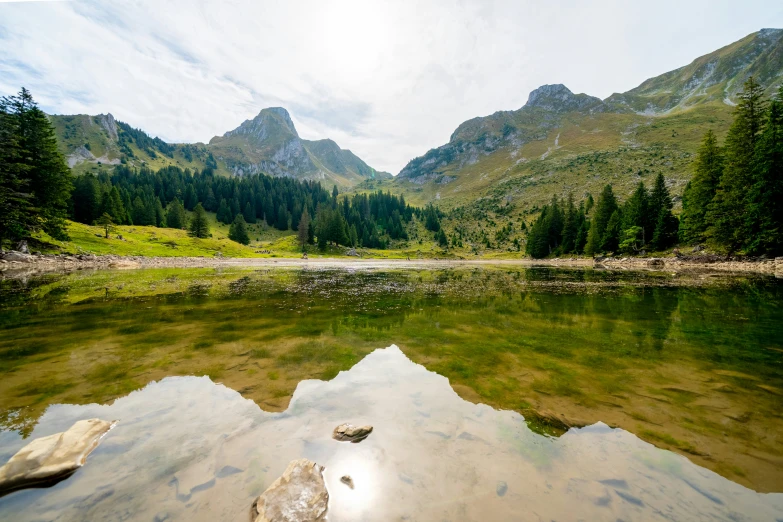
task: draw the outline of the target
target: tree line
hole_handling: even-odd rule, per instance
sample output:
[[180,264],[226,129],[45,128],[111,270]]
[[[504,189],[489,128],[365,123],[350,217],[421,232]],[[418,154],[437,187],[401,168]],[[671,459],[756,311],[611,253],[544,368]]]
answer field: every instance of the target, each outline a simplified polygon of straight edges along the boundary
[[678,220],[672,213],[673,203],[663,176],[659,173],[650,192],[640,180],[634,193],[621,205],[610,184],[605,186],[594,205],[590,195],[577,206],[571,194],[564,202],[555,196],[544,208],[530,229],[527,240],[526,253],[534,258],[542,258],[551,255],[595,255],[601,253],[618,252],[637,254],[648,249],[658,251],[671,247],[677,240]]
[[732,253],[741,252],[752,255],[783,256],[783,85],[772,100],[764,100],[762,87],[751,76],[745,84],[734,113],[734,119],[722,148],[712,130],[706,132],[696,158],[694,175],[684,191],[680,231],[680,238],[684,243],[695,244],[705,242],[718,249]]

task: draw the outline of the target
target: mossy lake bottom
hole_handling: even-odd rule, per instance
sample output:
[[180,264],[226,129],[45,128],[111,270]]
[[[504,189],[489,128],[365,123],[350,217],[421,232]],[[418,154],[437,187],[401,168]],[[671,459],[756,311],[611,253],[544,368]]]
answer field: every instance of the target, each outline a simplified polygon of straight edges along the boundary
[[[298,414],[291,396],[311,389],[315,378],[326,388],[348,379],[369,399],[394,409],[391,399],[409,373],[424,372],[411,388],[442,375],[461,399],[445,399],[441,387],[432,401],[447,401],[443,411],[487,404],[492,435],[479,436],[493,452],[506,451],[510,418],[524,420],[514,431],[514,446],[546,480],[565,480],[567,473],[539,454],[541,448],[558,448],[569,437],[628,437],[645,463],[672,455],[703,473],[716,472],[714,480],[750,493],[783,493],[783,281],[771,277],[484,266],[437,270],[245,269],[163,269],[81,272],[0,281],[0,457],[7,459],[28,439],[111,401],[114,409],[135,397],[134,414],[143,417],[161,406],[155,393],[196,400],[206,393],[201,414],[220,415],[220,402],[210,395],[215,387],[240,395],[224,401],[253,402],[249,416],[290,423]],[[404,395],[393,427],[402,433],[435,417],[424,399]],[[399,348],[388,364],[400,371],[380,379],[377,388],[350,375],[382,358],[376,350],[394,345]],[[208,434],[209,422],[182,421],[177,445],[225,434],[225,425]],[[348,394],[341,398],[327,395],[330,407],[381,425]],[[148,460],[147,472],[164,481],[175,475],[182,490],[182,463]],[[265,471],[239,468],[250,492],[273,480],[274,463]],[[0,516],[28,494],[45,504],[45,492],[23,492],[0,499]],[[574,452],[580,467],[604,452],[589,444]],[[414,502],[408,506],[415,519],[435,519],[458,511],[426,512]],[[461,461],[462,473],[484,474],[485,466],[480,459]],[[446,444],[456,444],[461,432],[432,428]],[[621,496],[632,495],[620,487],[619,502],[639,507]],[[209,470],[189,470],[193,477],[209,476]],[[100,448],[90,460],[110,459]],[[494,481],[491,494],[507,503],[513,497],[496,494]],[[320,422],[301,413],[303,426]],[[416,477],[401,471],[403,485]],[[478,497],[464,509],[486,504]],[[781,505],[780,495],[772,494],[776,509]],[[347,511],[335,519],[353,520]],[[89,463],[78,475],[91,473]],[[156,437],[154,424],[146,436]]]

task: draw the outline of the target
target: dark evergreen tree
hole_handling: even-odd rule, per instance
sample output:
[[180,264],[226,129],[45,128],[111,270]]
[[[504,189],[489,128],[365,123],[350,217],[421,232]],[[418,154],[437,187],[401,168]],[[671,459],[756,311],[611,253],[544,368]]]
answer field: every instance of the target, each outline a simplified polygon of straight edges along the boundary
[[719,185],[709,210],[708,217],[710,224],[707,234],[716,245],[724,246],[730,252],[735,252],[747,244],[749,236],[746,224],[746,213],[748,209],[748,189],[753,183],[753,162],[756,145],[762,132],[765,103],[763,99],[763,90],[752,76],[745,83],[743,92],[738,96],[739,101],[735,109],[735,118],[727,136],[725,150],[725,165]]
[[563,227],[561,232],[562,240],[560,250],[562,254],[574,253],[576,247],[577,239],[581,223],[579,218],[580,214],[574,204],[573,195],[569,194],[566,204],[564,215]]
[[305,246],[309,241],[310,222],[310,218],[306,208],[305,208],[299,221],[297,229],[297,237],[301,246],[304,252]]
[[229,207],[225,199],[221,199],[219,207],[217,211],[216,218],[220,223],[228,224],[232,222],[233,218]]
[[652,205],[651,199],[645,187],[643,182],[640,181],[631,197],[623,204],[622,215],[623,218],[621,227],[623,232],[637,226],[641,229],[640,238],[642,246],[651,239],[654,226],[655,226],[655,219],[650,217]]
[[585,248],[585,254],[590,255],[594,255],[602,251],[606,230],[610,219],[618,208],[617,201],[612,189],[611,185],[606,185],[603,190],[594,209],[587,240]]
[[[53,128],[46,115],[38,108],[29,91],[23,88],[18,95],[2,98],[0,109],[3,115],[1,124],[5,127],[3,140],[11,149],[0,154],[0,160],[10,162],[0,166],[0,170],[3,174],[3,199],[0,204],[10,208],[9,216],[4,216],[0,221],[8,223],[0,234],[19,237],[26,237],[40,227],[54,238],[67,239],[65,222],[72,186],[70,170],[58,148]],[[23,205],[29,214],[21,217],[19,205]],[[26,192],[18,192],[21,187]]]
[[184,207],[180,203],[176,196],[175,199],[168,205],[166,215],[166,223],[169,228],[180,229],[186,228],[186,216]]
[[247,230],[246,222],[242,213],[238,213],[229,230],[229,239],[242,244],[245,245],[249,244],[250,240]]
[[616,252],[619,247],[619,243],[622,232],[622,215],[619,208],[613,212],[607,224],[606,229],[602,238],[601,250],[605,252]]
[[25,162],[19,142],[18,127],[18,119],[11,109],[8,98],[0,98],[0,249],[5,240],[14,240],[26,237],[36,224],[36,211],[32,205],[32,197],[27,187],[28,181],[27,174],[30,168]]
[[686,186],[682,198],[682,211],[680,219],[680,240],[692,244],[701,242],[705,240],[708,226],[707,215],[708,209],[714,197],[722,175],[724,162],[722,150],[718,145],[716,135],[710,129],[704,137],[696,158],[693,177]]
[[749,202],[745,228],[749,231],[748,251],[752,254],[766,254],[772,256],[783,256],[783,86],[781,86],[776,98],[769,105],[764,129],[756,146],[753,168],[753,183],[749,195]]
[[677,238],[679,222],[672,212],[673,204],[671,197],[666,186],[663,174],[659,173],[656,178],[655,184],[650,196],[650,215],[655,217],[655,221],[652,236],[650,239],[650,244],[652,248],[658,251],[664,250],[673,245]]
[[243,216],[247,223],[256,224],[256,214],[255,210],[250,201],[247,201],[243,212]]
[[210,233],[208,220],[204,209],[201,203],[198,203],[194,209],[194,213],[190,221],[190,235],[199,238],[204,238],[209,237]]

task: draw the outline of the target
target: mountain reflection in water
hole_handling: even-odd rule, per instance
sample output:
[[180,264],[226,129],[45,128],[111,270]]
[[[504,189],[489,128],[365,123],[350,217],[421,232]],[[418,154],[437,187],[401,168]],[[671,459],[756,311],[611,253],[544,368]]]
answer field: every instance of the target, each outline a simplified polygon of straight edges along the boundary
[[[95,417],[120,421],[75,476],[49,489],[21,491],[0,499],[0,520],[247,520],[251,503],[284,469],[289,461],[303,456],[324,465],[330,495],[329,520],[667,520],[773,520],[783,518],[783,494],[759,494],[694,464],[682,456],[652,446],[628,432],[599,423],[552,438],[532,432],[519,414],[465,401],[452,390],[446,378],[410,361],[396,346],[377,350],[330,381],[301,381],[286,412],[266,413],[236,392],[205,377],[168,377],[107,405],[52,405],[40,419],[31,436],[39,437],[65,429],[76,420]],[[343,422],[374,425],[373,435],[359,444],[339,443],[331,439],[332,428]],[[8,457],[26,443],[15,431],[0,433],[0,457]],[[352,476],[354,490],[339,482],[342,475]]]

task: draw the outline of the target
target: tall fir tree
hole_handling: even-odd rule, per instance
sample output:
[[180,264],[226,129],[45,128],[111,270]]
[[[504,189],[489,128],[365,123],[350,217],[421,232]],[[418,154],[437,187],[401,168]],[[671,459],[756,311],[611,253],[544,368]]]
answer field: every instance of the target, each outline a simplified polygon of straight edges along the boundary
[[752,76],[744,83],[744,91],[738,96],[739,101],[735,109],[735,118],[726,139],[725,154],[725,165],[717,191],[708,211],[708,220],[711,224],[706,233],[715,244],[725,246],[729,252],[736,252],[748,243],[748,233],[746,219],[746,213],[748,209],[748,189],[753,183],[753,162],[756,145],[763,129],[763,117],[766,103],[763,99],[763,89]]
[[650,217],[654,218],[651,237],[648,236],[652,248],[659,251],[666,249],[673,245],[677,237],[679,222],[672,212],[673,204],[671,197],[665,183],[664,174],[658,173],[654,186],[650,196]]
[[606,185],[603,189],[594,208],[587,240],[585,248],[585,254],[590,255],[594,255],[602,251],[604,236],[611,217],[618,208],[617,200],[613,192],[611,185]]
[[191,236],[199,238],[207,238],[210,234],[209,225],[206,213],[201,203],[198,203],[194,209],[193,215],[190,221],[189,231]]
[[250,240],[247,230],[246,222],[242,213],[238,213],[230,227],[228,237],[234,241],[245,245],[249,244]]
[[[2,109],[5,124],[10,123],[14,135],[11,154],[16,149],[24,166],[23,175],[25,194],[29,194],[29,208],[33,212],[23,220],[24,227],[17,232],[28,237],[34,230],[41,228],[54,238],[67,239],[65,218],[66,218],[72,185],[72,176],[63,156],[59,151],[53,128],[48,118],[38,107],[29,91],[23,88],[17,95],[3,98]],[[0,170],[6,170],[3,166]]]
[[718,187],[723,171],[724,159],[722,150],[718,145],[716,136],[712,130],[708,130],[704,137],[698,150],[694,166],[694,175],[686,186],[682,198],[682,211],[680,217],[680,224],[679,235],[681,240],[691,245],[705,240],[708,227],[707,213]]
[[622,213],[622,232],[638,226],[641,230],[641,243],[643,244],[651,239],[652,229],[654,225],[654,220],[650,219],[651,203],[651,199],[642,181],[640,181],[631,197],[624,203]]
[[168,205],[166,213],[166,224],[169,228],[180,229],[186,228],[187,222],[185,210],[178,198],[175,197],[173,201]]
[[5,240],[13,240],[25,237],[35,224],[35,210],[32,205],[32,197],[27,187],[29,166],[25,164],[19,142],[18,129],[18,119],[11,109],[9,98],[0,98],[0,249]]
[[764,130],[756,146],[753,169],[753,183],[750,191],[748,211],[746,217],[746,228],[749,232],[748,252],[752,254],[766,254],[772,256],[783,256],[783,86],[781,86],[776,98],[769,105]]

